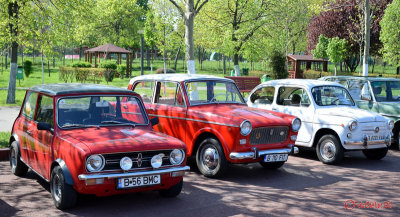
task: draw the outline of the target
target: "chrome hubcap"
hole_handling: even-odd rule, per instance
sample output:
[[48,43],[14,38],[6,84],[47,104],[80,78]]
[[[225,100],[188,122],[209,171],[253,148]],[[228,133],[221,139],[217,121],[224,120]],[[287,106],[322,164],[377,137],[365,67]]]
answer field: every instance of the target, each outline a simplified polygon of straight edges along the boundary
[[323,143],[320,149],[320,153],[323,159],[324,158],[326,160],[330,160],[335,157],[336,152],[336,148],[333,142],[331,141],[327,141]]
[[52,188],[54,197],[56,201],[60,201],[62,195],[61,192],[61,184],[60,180],[59,175],[56,174],[53,179],[52,184]]
[[203,165],[204,165],[210,169],[212,169],[211,170],[216,168],[218,164],[219,158],[217,150],[214,148],[209,147],[203,151],[202,160]]

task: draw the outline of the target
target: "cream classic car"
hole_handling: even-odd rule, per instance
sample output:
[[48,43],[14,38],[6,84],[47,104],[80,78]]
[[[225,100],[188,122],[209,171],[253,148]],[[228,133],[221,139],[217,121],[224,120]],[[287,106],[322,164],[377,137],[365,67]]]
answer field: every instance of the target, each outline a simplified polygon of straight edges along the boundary
[[370,159],[381,159],[386,156],[391,139],[394,122],[376,113],[359,109],[357,108],[355,103],[345,87],[337,83],[325,81],[298,79],[283,79],[269,81],[262,83],[252,90],[248,97],[247,102],[250,107],[261,108],[290,114],[299,117],[302,122],[295,145],[301,147],[315,148],[320,161],[327,164],[334,164],[339,162],[343,157],[345,151],[358,150],[362,150],[365,156]]

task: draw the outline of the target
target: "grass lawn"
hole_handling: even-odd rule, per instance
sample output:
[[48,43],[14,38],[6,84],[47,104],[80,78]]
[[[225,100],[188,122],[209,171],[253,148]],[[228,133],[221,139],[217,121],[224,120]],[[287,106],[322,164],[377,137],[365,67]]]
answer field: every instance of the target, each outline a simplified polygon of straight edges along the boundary
[[9,141],[11,134],[10,132],[0,132],[0,148],[7,148],[9,144]]

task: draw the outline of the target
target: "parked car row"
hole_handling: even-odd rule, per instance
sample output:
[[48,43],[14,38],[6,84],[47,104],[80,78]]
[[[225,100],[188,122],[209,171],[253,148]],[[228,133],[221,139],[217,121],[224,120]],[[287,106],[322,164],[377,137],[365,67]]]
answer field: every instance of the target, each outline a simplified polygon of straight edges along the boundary
[[209,75],[165,74],[139,76],[131,79],[127,90],[108,86],[81,84],[51,84],[34,86],[27,91],[19,116],[14,123],[10,140],[10,161],[12,172],[19,177],[25,175],[29,168],[50,183],[50,190],[56,208],[65,209],[75,205],[78,194],[91,194],[102,196],[143,191],[158,190],[163,197],[175,197],[181,192],[184,173],[190,169],[186,164],[188,156],[193,158],[199,170],[204,176],[213,178],[222,176],[231,163],[258,163],[266,169],[276,169],[284,165],[290,155],[298,152],[298,148],[315,148],[319,159],[324,163],[333,164],[340,162],[345,151],[362,150],[368,159],[382,159],[386,154],[392,138],[392,129],[399,126],[393,121],[375,113],[358,109],[351,93],[342,85],[334,82],[311,80],[278,80],[266,82],[256,87],[245,100],[232,80]]

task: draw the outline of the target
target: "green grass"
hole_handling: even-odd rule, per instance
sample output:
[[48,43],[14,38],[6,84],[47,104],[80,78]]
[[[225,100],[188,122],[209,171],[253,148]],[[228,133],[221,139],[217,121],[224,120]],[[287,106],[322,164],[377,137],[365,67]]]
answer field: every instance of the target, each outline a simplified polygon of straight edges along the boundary
[[0,148],[7,148],[9,144],[9,141],[11,134],[10,132],[0,132]]

